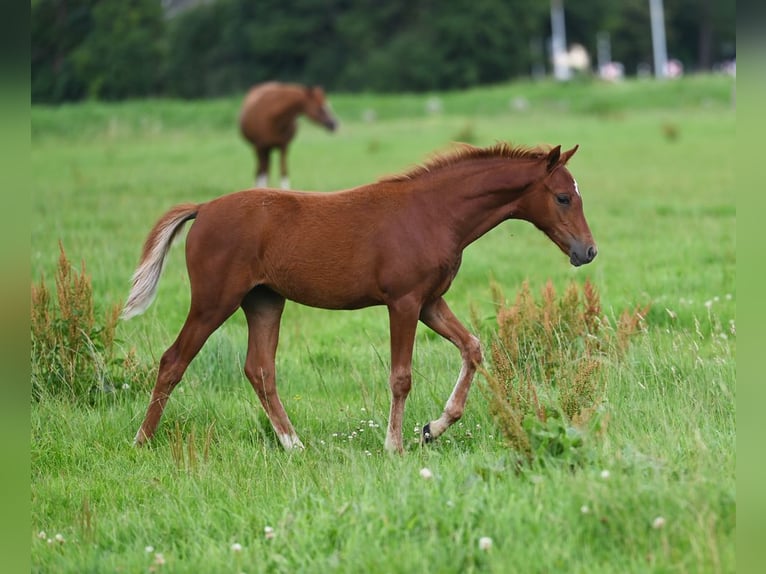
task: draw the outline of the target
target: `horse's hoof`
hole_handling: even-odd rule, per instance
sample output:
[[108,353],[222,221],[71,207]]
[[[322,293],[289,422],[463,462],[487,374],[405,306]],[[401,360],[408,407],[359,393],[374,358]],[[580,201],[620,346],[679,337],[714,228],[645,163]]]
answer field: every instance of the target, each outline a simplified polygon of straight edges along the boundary
[[430,428],[430,423],[427,423],[422,429],[422,444],[426,444],[430,443],[434,441],[434,437],[431,435]]

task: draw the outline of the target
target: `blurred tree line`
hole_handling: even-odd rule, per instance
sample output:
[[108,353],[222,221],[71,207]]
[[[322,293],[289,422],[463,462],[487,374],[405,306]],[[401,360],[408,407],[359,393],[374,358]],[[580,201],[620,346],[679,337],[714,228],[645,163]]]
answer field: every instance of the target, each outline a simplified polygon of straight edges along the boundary
[[[550,7],[546,0],[247,0],[32,0],[31,23],[32,102],[57,102],[93,98],[110,100],[150,96],[196,98],[240,93],[255,82],[271,79],[316,83],[336,91],[425,91],[461,88],[484,83],[502,82],[549,68]],[[640,63],[652,61],[648,0],[572,0],[565,2],[568,43],[583,44],[595,60],[598,33],[609,33],[612,59],[623,63],[630,74]],[[669,55],[682,61],[687,70],[709,69],[717,60],[734,57],[736,8],[733,0],[664,0]]]

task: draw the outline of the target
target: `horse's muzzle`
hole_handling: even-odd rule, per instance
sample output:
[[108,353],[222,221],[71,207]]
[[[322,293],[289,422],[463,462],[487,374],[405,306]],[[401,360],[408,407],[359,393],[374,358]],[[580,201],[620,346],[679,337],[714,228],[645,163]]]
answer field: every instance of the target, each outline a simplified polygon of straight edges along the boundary
[[579,247],[573,247],[570,252],[570,262],[572,265],[577,267],[591,262],[597,255],[598,251],[595,245],[588,245],[590,246],[580,248]]
[[329,131],[334,132],[338,128],[338,124],[337,120],[333,119],[327,119],[324,123],[324,125]]

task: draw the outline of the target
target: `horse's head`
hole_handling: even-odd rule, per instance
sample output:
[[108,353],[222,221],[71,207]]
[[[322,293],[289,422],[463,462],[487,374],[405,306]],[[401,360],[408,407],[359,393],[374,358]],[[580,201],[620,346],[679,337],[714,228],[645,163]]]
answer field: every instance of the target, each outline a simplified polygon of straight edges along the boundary
[[320,86],[306,87],[306,98],[304,111],[307,117],[331,131],[335,131],[337,127],[338,123],[335,117],[331,113],[329,104],[326,100],[324,91]]
[[582,199],[576,182],[565,165],[579,146],[562,153],[560,145],[550,151],[544,160],[546,173],[542,180],[524,197],[524,217],[544,232],[570,259],[571,265],[578,266],[589,263],[597,256],[597,248],[584,215]]

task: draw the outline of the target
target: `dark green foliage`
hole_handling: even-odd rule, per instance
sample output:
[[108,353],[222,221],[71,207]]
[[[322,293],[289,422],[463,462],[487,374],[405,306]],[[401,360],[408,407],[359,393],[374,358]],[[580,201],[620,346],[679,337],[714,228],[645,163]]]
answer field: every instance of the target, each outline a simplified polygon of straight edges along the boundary
[[32,101],[59,101],[74,100],[90,97],[104,99],[121,99],[159,93],[162,75],[164,23],[161,5],[155,0],[96,1],[92,0],[40,0],[32,4],[31,41]]
[[[87,97],[110,99],[162,95],[196,98],[240,93],[256,82],[275,79],[323,85],[329,90],[390,92],[447,90],[505,81],[550,68],[547,45],[550,35],[549,3],[532,0],[453,0],[393,0],[383,3],[370,0],[220,0],[201,2],[174,15],[164,15],[159,0],[102,1],[90,0],[38,0],[31,5],[32,102],[77,100]],[[647,1],[643,0],[566,2],[567,42],[585,45],[595,65],[597,36],[603,31],[610,34],[613,59],[623,62],[628,73],[634,74],[639,64],[653,62]],[[665,14],[669,56],[681,59],[687,70],[708,69],[716,62],[735,55],[735,13],[733,4],[724,0],[665,0]]]

